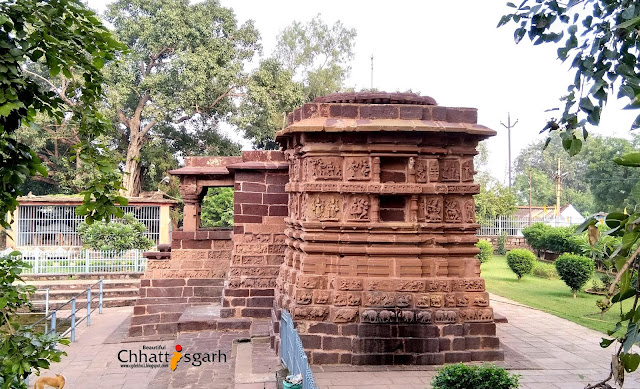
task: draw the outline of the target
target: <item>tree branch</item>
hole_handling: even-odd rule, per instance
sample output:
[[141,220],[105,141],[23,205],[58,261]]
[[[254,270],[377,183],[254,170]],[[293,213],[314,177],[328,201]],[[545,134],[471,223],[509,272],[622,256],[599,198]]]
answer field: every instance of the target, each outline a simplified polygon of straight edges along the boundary
[[146,135],[151,128],[156,124],[157,124],[157,120],[155,119],[153,119],[153,120],[142,128],[141,133],[142,136]]
[[118,116],[121,123],[124,124],[128,129],[129,125],[129,121],[123,111],[119,108],[118,107],[117,112]]
[[196,105],[196,109],[192,114],[186,115],[178,119],[177,119],[176,123],[180,123],[190,119],[196,114],[202,113],[212,108],[216,105],[223,99],[226,97],[241,97],[246,95],[244,93],[240,93],[234,94],[230,92],[236,87],[232,85],[228,90],[216,98],[210,105],[206,106],[202,109]]
[[66,86],[63,91],[60,90],[55,86],[52,82],[36,73],[30,71],[22,67],[22,71],[30,75],[39,79],[49,85],[54,92],[68,105],[72,107],[77,105],[75,103],[66,97],[66,95],[61,92],[66,91]]
[[149,56],[150,60],[144,71],[145,76],[149,75],[150,72],[152,68],[159,64],[158,60],[163,53],[168,52],[173,52],[174,50],[173,48],[166,46],[165,45],[158,53],[154,55]]
[[133,120],[140,121],[142,111],[145,105],[150,99],[150,96],[147,92],[145,95],[140,98],[136,108],[132,117]]

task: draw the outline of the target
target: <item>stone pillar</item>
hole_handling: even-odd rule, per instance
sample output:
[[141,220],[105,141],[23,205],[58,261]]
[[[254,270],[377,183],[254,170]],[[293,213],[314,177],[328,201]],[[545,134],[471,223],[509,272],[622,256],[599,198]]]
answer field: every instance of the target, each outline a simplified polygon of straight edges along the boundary
[[434,99],[411,94],[361,93],[329,95],[297,109],[290,117],[288,127],[278,133],[277,140],[281,143],[290,162],[291,181],[286,187],[290,197],[285,257],[277,280],[275,309],[287,309],[292,315],[312,364],[433,364],[477,360],[498,360],[503,358],[495,332],[495,324],[477,259],[475,209],[472,195],[479,192],[479,186],[473,183],[473,158],[479,141],[496,133],[476,123],[477,110],[466,108],[448,108],[437,106]]
[[235,172],[233,254],[229,274],[229,281],[223,293],[221,318],[269,318],[273,307],[274,291],[277,275],[283,260],[284,246],[284,219],[288,211],[288,196],[283,188],[288,180],[288,165],[282,152],[275,151],[265,152],[243,152],[243,162],[228,166],[229,170]]

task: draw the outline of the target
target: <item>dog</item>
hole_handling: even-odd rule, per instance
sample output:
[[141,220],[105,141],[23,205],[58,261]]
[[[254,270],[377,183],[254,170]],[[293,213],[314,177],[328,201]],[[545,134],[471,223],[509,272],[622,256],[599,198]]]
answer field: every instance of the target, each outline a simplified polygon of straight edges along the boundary
[[63,389],[65,384],[66,380],[64,376],[59,374],[55,374],[55,377],[41,377],[35,382],[34,389],[45,389],[45,386],[49,386],[54,387],[59,389]]

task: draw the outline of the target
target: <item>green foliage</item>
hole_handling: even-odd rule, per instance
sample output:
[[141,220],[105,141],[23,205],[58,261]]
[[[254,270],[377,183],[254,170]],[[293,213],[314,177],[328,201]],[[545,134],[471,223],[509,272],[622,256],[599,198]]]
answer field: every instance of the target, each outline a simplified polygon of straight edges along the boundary
[[558,279],[559,276],[554,265],[552,264],[539,261],[536,261],[533,268],[532,273],[534,276],[546,279]]
[[516,210],[516,200],[515,193],[507,187],[502,185],[494,179],[485,176],[478,180],[481,186],[480,193],[474,196],[476,211],[476,218],[478,223],[485,224],[489,221],[494,219],[499,216],[511,216]]
[[493,250],[494,252],[493,246],[490,241],[484,240],[480,240],[474,245],[480,249],[480,253],[475,256],[480,260],[481,264],[491,259],[493,255]]
[[507,235],[506,231],[503,231],[499,237],[498,235],[497,242],[497,254],[500,255],[504,255],[506,254],[506,250],[505,246],[507,237]]
[[201,214],[201,227],[229,227],[233,226],[234,218],[233,189],[231,188],[209,188],[207,194],[202,201]]
[[146,228],[144,224],[136,219],[132,214],[125,214],[120,221],[106,222],[99,221],[91,224],[81,223],[78,227],[78,232],[82,240],[84,246],[96,250],[106,250],[119,252],[134,249],[146,250],[153,246],[153,241],[148,238],[144,235]]
[[526,249],[515,249],[508,251],[506,255],[508,267],[517,275],[518,279],[521,279],[525,274],[529,274],[532,272],[536,259],[535,255],[530,251]]
[[491,365],[473,366],[468,366],[461,363],[446,366],[438,370],[438,372],[431,383],[433,389],[510,389],[519,387],[519,375],[514,375],[509,373],[503,368]]
[[277,38],[278,42],[275,53],[276,59],[288,70],[303,80],[305,101],[340,90],[350,71],[349,63],[354,57],[353,46],[357,34],[355,29],[348,29],[339,21],[330,26],[325,23],[318,14],[309,22],[305,24],[296,21],[282,31]]
[[[640,81],[635,70],[639,61],[640,53],[637,49],[637,29],[640,25],[636,3],[632,1],[613,2],[601,0],[587,2],[579,1],[570,1],[564,5],[552,0],[536,2],[525,0],[519,7],[512,3],[506,4],[513,8],[513,12],[502,17],[498,26],[513,22],[519,25],[514,31],[514,38],[517,43],[527,36],[534,44],[549,43],[559,43],[558,56],[563,62],[570,58],[570,66],[575,72],[574,82],[568,86],[568,94],[561,99],[565,103],[561,118],[550,120],[544,130],[559,131],[563,147],[571,155],[575,155],[581,150],[583,142],[589,136],[586,129],[587,123],[596,126],[600,123],[600,114],[609,97],[609,93],[617,91],[617,97],[631,100],[628,108],[637,109],[640,105],[636,97],[640,94]],[[640,114],[633,124],[632,128],[640,127]]]
[[595,267],[592,259],[579,255],[571,254],[563,254],[556,259],[555,266],[559,276],[571,289],[575,297],[577,292],[584,286],[595,272]]
[[237,120],[238,126],[244,129],[246,136],[253,141],[257,149],[278,149],[279,145],[274,140],[275,133],[286,125],[286,114],[291,112],[305,102],[305,97],[302,83],[293,80],[293,71],[286,69],[273,57],[260,62],[259,66],[250,77],[247,87],[247,96],[240,108],[240,115]]
[[35,287],[22,284],[20,275],[23,268],[29,266],[16,255],[20,253],[14,252],[8,257],[0,258],[0,389],[28,389],[23,382],[34,370],[38,375],[41,369],[48,369],[51,361],[59,362],[62,355],[67,354],[55,347],[59,344],[68,345],[69,341],[54,334],[47,335],[35,332],[27,326],[21,325],[16,321],[16,312],[21,308],[30,307],[29,298],[35,291]]
[[545,249],[545,238],[549,231],[552,227],[544,223],[535,223],[529,226],[522,229],[522,233],[525,238],[526,242],[530,245],[532,249],[537,250],[541,250]]
[[629,153],[640,147],[640,138],[632,134],[631,139],[597,136],[590,136],[589,141],[584,143],[582,152],[572,158],[564,152],[560,140],[554,137],[545,150],[541,151],[545,141],[534,142],[521,151],[514,164],[516,173],[515,187],[518,197],[518,204],[527,206],[529,197],[529,169],[532,169],[532,205],[546,205],[555,204],[555,188],[554,179],[557,168],[557,159],[561,160],[562,185],[561,204],[571,203],[582,213],[587,215],[602,211],[606,212],[617,209],[631,208],[637,203],[631,194],[631,190],[640,178],[640,172],[631,168],[612,164],[611,160],[622,153]]
[[[68,120],[76,125],[78,141],[75,146],[78,158],[84,163],[105,174],[95,176],[87,186],[85,193],[85,206],[90,210],[88,221],[105,218],[114,212],[113,202],[119,200],[116,196],[119,178],[111,162],[102,155],[103,145],[96,141],[97,137],[107,131],[109,124],[96,108],[103,98],[101,67],[124,47],[114,40],[109,32],[95,16],[78,0],[47,2],[32,0],[0,2],[0,85],[0,168],[0,215],[14,211],[17,205],[16,197],[23,194],[20,189],[28,177],[38,174],[46,176],[47,170],[33,150],[16,139],[16,132],[21,125],[32,126],[37,114],[47,115],[57,121]],[[65,94],[55,88],[44,78],[26,69],[28,63],[39,63],[51,78],[61,74],[68,80]],[[2,217],[0,225],[8,227],[7,222]]]
[[536,223],[523,229],[522,232],[528,244],[535,250],[544,250],[559,253],[583,253],[584,249],[582,245],[583,241],[587,236],[575,236],[574,227],[552,227],[542,223]]
[[[121,147],[126,154],[124,183],[128,194],[137,195],[142,185],[141,147],[161,132],[180,132],[205,144],[206,140],[200,135],[217,132],[219,123],[227,119],[236,109],[232,98],[241,97],[246,81],[245,63],[253,58],[259,47],[259,34],[251,21],[239,25],[232,10],[224,7],[216,0],[193,2],[178,0],[118,0],[108,5],[105,18],[114,25],[115,34],[129,47],[130,52],[104,68],[109,87],[107,103],[112,117],[121,131],[118,137],[126,142]],[[175,137],[169,137],[163,140],[170,144]]]

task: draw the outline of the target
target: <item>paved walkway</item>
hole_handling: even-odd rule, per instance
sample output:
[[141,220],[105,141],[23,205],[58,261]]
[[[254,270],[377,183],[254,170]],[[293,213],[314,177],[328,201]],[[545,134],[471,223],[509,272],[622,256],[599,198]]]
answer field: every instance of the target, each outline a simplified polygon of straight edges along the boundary
[[[52,366],[51,371],[44,374],[61,373],[67,377],[68,382],[65,388],[154,389],[187,389],[208,388],[275,389],[275,373],[279,368],[278,359],[264,340],[255,338],[250,342],[233,342],[237,338],[251,339],[249,332],[215,332],[183,333],[176,340],[132,342],[126,342],[125,336],[132,307],[105,309],[103,315],[94,317],[92,326],[88,328],[82,323],[77,333],[77,341],[66,349],[68,356]],[[505,361],[498,364],[521,376],[522,389],[548,388],[581,389],[588,383],[597,382],[607,375],[612,349],[601,349],[598,344],[602,334],[562,319],[497,296],[492,296],[492,306],[510,321],[506,324],[498,324],[498,333],[505,351]],[[313,368],[319,388],[342,389],[367,387],[372,389],[413,388],[427,388],[436,371],[434,366],[318,366]],[[213,362],[204,362],[200,367],[182,360],[174,373],[168,367],[150,368],[126,368],[118,359],[118,352],[126,349],[124,356],[137,353],[145,347],[166,347],[162,352],[172,353],[176,344],[183,345],[183,353],[208,353]],[[640,372],[627,376],[624,388],[640,388]]]

